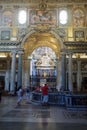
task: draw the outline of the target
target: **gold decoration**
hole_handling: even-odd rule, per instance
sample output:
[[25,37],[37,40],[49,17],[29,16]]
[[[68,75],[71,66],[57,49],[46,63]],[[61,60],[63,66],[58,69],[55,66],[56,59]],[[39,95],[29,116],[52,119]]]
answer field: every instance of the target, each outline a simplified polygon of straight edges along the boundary
[[46,2],[48,1],[42,0],[39,5],[39,9],[42,10],[46,10],[47,6],[47,3]]

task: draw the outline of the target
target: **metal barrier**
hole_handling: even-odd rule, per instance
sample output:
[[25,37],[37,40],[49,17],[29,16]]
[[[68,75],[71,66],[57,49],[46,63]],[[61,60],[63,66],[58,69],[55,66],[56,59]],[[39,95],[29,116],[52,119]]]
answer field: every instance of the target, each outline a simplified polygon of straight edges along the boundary
[[48,96],[49,94],[49,98],[48,103],[50,104],[64,106],[65,104],[65,94],[59,93],[49,93]]
[[[48,96],[49,97],[48,100],[48,104],[52,104],[51,105],[53,104],[54,105],[60,105],[64,106],[65,104],[65,94],[57,93],[49,93]],[[42,102],[43,97],[41,92],[32,92],[32,101],[39,103],[43,103]]]
[[[76,109],[83,110],[87,110],[87,94],[85,95],[79,94],[81,95],[76,94],[78,95],[64,92],[56,92],[54,93],[49,93],[48,96],[49,97],[48,104],[53,105],[63,106],[67,109]],[[33,102],[42,103],[42,101],[43,97],[41,92],[32,92],[32,100]]]
[[69,109],[76,109],[87,110],[87,95],[80,95],[82,94],[78,95],[72,94],[74,95],[67,95],[65,96],[66,104],[66,108]]

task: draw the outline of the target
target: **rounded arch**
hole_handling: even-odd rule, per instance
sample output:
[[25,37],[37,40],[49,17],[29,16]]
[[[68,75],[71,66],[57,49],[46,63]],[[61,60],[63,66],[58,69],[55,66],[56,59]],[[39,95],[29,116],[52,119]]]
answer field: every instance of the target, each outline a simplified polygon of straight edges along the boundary
[[55,31],[51,31],[51,35],[52,33],[55,37],[56,39],[57,37],[57,41],[58,39],[60,46],[61,44],[61,48],[63,48],[64,44],[63,46],[63,42],[60,36],[59,37],[59,33],[58,35]]
[[[53,28],[55,29],[51,29],[47,32],[53,35],[59,42],[58,42],[60,45],[62,49],[64,47],[63,42],[63,40],[59,34],[60,33],[54,30],[57,30],[57,28]],[[26,34],[22,40],[21,44],[23,47],[23,43],[24,45],[25,43],[29,37],[30,37],[37,31],[33,28],[29,27]],[[38,30],[37,28],[38,32],[40,31]],[[46,30],[42,31],[45,32],[45,31]]]
[[51,43],[47,41],[43,41],[42,43],[42,41],[38,41],[38,42],[32,45],[28,44],[30,43],[25,43],[24,46],[25,52],[24,50],[25,56],[25,57],[30,56],[34,50],[40,47],[48,47],[52,49],[55,53],[57,57],[60,57],[60,52],[61,48],[60,45],[56,44],[58,45],[54,44],[51,44]]
[[46,42],[46,44],[45,42],[42,46],[40,43],[35,46],[34,45],[34,49],[33,47],[30,54],[36,49],[40,47],[48,47],[52,49],[55,53],[57,57],[60,55],[58,55],[60,52],[60,50],[55,49],[55,46],[50,46],[50,44]]
[[30,28],[30,31],[27,32],[30,32],[26,34],[22,41],[21,45],[24,49],[24,51],[25,49],[24,54],[27,59],[27,56],[30,56],[35,49],[42,46],[50,47],[55,53],[57,57],[60,57],[60,53],[62,48],[64,47],[62,39],[58,33],[59,33],[58,31],[60,30],[52,30],[52,29],[49,31],[41,31],[40,33],[39,29],[37,32],[35,29]]

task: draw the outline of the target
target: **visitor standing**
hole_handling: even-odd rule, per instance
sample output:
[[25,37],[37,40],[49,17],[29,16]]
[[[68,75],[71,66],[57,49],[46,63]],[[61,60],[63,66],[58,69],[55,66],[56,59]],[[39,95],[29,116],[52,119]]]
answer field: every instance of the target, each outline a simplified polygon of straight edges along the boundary
[[46,83],[42,88],[42,97],[43,95],[42,105],[48,105],[48,87]]
[[21,86],[20,86],[17,92],[18,97],[17,104],[19,107],[21,104],[21,102],[23,98],[24,91]]

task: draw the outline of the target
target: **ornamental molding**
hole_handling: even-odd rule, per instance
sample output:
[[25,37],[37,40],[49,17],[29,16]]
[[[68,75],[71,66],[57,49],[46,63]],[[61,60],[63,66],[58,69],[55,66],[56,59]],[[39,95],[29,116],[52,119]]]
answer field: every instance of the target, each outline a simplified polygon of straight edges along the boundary
[[42,10],[46,10],[47,8],[47,0],[42,0],[39,5],[39,9]]
[[71,54],[76,53],[87,53],[87,48],[85,49],[84,47],[83,49],[79,48],[72,49],[71,47],[71,49],[67,49],[63,48],[62,50],[61,48],[61,52],[63,52],[67,54],[73,53]]
[[81,42],[83,41],[79,42],[64,42],[64,45],[68,47],[80,47],[78,48],[86,47],[87,49],[87,42]]
[[20,52],[18,51],[24,52],[24,48],[11,47],[10,45],[10,47],[6,47],[2,46],[1,48],[0,46],[0,52],[14,52],[12,51]]
[[57,37],[58,42],[59,40],[62,48],[63,46],[63,41],[65,41],[66,35],[66,31],[64,29],[60,29],[55,26],[52,27],[47,25],[46,26],[45,25],[41,25],[37,26],[29,26],[24,32],[24,34],[21,29],[20,36],[19,40],[21,44],[21,47],[29,37],[30,36],[34,33],[37,32],[43,33],[47,32],[53,34],[56,39]]
[[62,51],[68,52],[79,53],[87,53],[87,42],[64,42],[64,44],[66,48],[65,50],[63,49]]
[[0,52],[9,52],[13,50],[20,50],[20,46],[17,45],[20,45],[20,42],[16,41],[18,42],[5,41],[0,41]]
[[59,35],[63,42],[64,40],[65,42],[66,36],[67,35],[65,31],[65,30],[60,28],[54,27],[50,29],[55,32],[55,33]]
[[2,46],[6,47],[13,46],[17,47],[16,46],[20,45],[20,42],[18,41],[0,41],[0,47]]
[[[15,3],[22,4],[20,3],[25,4],[29,4],[27,3],[32,4],[39,4],[40,2],[40,0],[0,0],[0,4],[3,3],[7,4],[11,3],[11,4]],[[59,3],[57,4],[64,3],[87,3],[87,0],[72,0],[74,1],[70,0],[46,0],[48,4],[49,3],[53,3],[51,4],[55,3]]]

